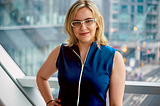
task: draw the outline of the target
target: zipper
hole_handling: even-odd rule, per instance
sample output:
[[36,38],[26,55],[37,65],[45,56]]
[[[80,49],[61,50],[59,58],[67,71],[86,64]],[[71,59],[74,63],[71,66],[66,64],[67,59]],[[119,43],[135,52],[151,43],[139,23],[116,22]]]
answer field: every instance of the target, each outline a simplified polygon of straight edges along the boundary
[[88,54],[90,47],[89,48],[86,55],[84,62],[83,64],[81,57],[73,50],[74,53],[78,56],[81,61],[81,66],[82,64],[81,69],[81,71],[79,79],[78,92],[77,105],[78,106],[79,102],[80,94],[80,87],[82,75],[84,67],[85,62],[88,55]]

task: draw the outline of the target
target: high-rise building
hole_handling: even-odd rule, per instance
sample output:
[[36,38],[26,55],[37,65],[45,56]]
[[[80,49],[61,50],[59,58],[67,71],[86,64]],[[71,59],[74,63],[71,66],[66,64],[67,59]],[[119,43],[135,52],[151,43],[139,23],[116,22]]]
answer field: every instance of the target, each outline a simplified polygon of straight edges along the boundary
[[[108,31],[105,28],[105,32],[108,32],[108,38],[110,46],[111,45],[117,48],[121,51],[125,43],[126,46],[127,44],[127,52],[122,54],[126,57],[134,57],[136,54],[137,45],[142,47],[142,42],[147,42],[148,45],[151,43],[149,42],[158,41],[160,40],[160,15],[160,1],[158,0],[109,0],[108,2],[110,7],[106,13],[107,15],[109,11],[109,18],[104,17],[106,21],[107,19],[108,21]],[[156,49],[157,47],[150,46],[148,49],[154,48]],[[152,55],[159,55],[156,53]],[[142,49],[144,50],[142,51],[146,51],[146,49]],[[106,9],[106,7],[103,8]]]
[[159,35],[160,33],[159,28],[160,30],[160,22],[159,24],[160,18],[160,10],[159,12],[160,8],[160,1],[158,0],[146,0],[147,8],[148,10],[148,14],[146,16],[146,24],[145,22],[146,26],[146,33],[145,33],[148,40],[160,40],[160,35]]
[[[109,35],[109,39],[113,40],[124,41],[128,40],[129,41],[134,41],[135,39],[152,40],[158,40],[159,38],[159,32],[158,28],[160,28],[159,25],[159,11],[160,5],[159,0],[110,0],[110,11],[109,18],[110,16],[109,23],[109,30],[110,28]],[[136,30],[134,29],[135,27],[136,29]]]

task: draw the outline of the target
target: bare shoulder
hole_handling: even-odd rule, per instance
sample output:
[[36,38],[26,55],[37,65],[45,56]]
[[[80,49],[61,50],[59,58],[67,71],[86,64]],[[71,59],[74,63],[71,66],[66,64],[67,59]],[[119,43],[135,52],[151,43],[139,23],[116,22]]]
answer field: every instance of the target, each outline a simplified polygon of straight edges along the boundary
[[57,56],[58,56],[58,55],[60,51],[61,45],[59,45],[55,48],[54,48],[50,54],[50,55]]
[[114,58],[114,62],[124,61],[123,60],[123,58],[120,52],[116,51],[115,54]]
[[115,53],[114,60],[120,59],[124,59],[123,58],[120,52],[116,51]]
[[117,50],[115,53],[113,65],[113,69],[120,69],[125,70],[125,67],[122,55],[121,56],[121,52],[120,54]]

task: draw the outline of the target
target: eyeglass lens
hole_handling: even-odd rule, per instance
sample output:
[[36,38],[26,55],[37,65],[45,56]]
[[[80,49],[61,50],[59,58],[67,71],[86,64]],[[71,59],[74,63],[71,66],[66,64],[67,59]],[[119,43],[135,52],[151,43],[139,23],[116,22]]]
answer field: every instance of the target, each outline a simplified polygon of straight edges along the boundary
[[80,27],[83,22],[85,25],[90,25],[94,23],[96,21],[93,19],[87,19],[89,20],[81,21],[74,21],[72,22],[72,26],[78,27],[79,25]]

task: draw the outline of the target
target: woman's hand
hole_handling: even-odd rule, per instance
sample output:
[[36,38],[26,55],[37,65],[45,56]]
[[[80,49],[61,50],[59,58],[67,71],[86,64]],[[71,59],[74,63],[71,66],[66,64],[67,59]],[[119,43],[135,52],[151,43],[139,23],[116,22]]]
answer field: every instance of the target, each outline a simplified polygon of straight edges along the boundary
[[59,104],[61,101],[61,100],[57,98],[55,98],[55,100],[49,103],[47,106],[62,106]]

